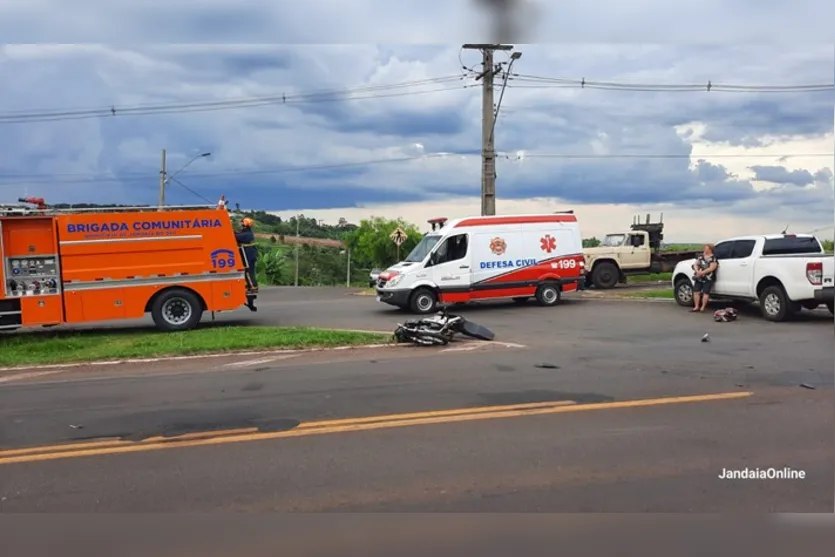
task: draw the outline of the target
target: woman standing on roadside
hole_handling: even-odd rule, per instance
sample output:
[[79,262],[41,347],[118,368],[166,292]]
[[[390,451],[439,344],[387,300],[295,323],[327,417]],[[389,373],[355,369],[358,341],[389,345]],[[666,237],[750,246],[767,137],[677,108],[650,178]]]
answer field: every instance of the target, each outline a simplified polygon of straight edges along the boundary
[[713,244],[705,244],[703,254],[699,256],[692,267],[695,273],[693,277],[694,284],[693,289],[694,308],[690,311],[695,312],[703,312],[708,304],[711,290],[715,280],[715,276],[718,265],[718,261],[714,254],[714,248]]

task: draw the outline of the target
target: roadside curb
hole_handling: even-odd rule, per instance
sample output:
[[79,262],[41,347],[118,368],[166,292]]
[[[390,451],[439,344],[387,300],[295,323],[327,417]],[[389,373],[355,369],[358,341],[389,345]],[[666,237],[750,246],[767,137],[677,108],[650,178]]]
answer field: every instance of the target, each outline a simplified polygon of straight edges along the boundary
[[675,302],[675,299],[658,298],[635,296],[582,296],[582,300],[603,301],[622,301],[633,302],[668,303]]
[[[163,356],[152,358],[134,358],[110,360],[71,362],[60,364],[53,364],[35,365],[0,367],[0,373],[33,370],[63,369],[80,367],[130,364],[153,363],[172,361],[185,361],[203,359],[240,356],[278,355],[312,353],[361,349],[398,348],[412,346],[408,344],[387,343],[382,344],[349,345],[330,347],[295,349],[260,350],[215,352],[182,356]],[[367,332],[380,333],[380,331],[350,331],[354,332]],[[0,384],[4,377],[0,376]]]

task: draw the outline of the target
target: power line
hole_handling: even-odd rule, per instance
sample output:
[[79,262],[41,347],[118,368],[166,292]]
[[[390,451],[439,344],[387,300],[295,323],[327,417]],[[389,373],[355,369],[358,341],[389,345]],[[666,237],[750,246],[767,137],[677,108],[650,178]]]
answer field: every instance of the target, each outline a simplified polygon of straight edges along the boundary
[[296,94],[241,98],[210,101],[201,101],[120,107],[70,110],[47,110],[23,112],[8,112],[0,115],[0,124],[7,124],[57,121],[144,115],[173,114],[237,109],[276,105],[308,104],[406,96],[466,89],[473,85],[464,84],[453,87],[445,87],[412,91],[395,91],[399,89],[432,85],[449,84],[456,81],[460,81],[464,78],[459,75],[426,79],[396,84],[364,87]]
[[169,180],[174,182],[189,192],[210,204],[215,203],[198,192],[186,185],[178,179],[170,176]]
[[831,91],[835,88],[834,83],[774,85],[747,85],[715,83],[710,80],[705,83],[673,84],[630,83],[587,80],[585,78],[575,79],[548,77],[526,74],[512,73],[510,79],[513,83],[510,87],[523,88],[560,88],[650,92],[720,92],[743,93],[805,93]]
[[[195,106],[220,105],[231,103],[272,102],[310,97],[326,96],[360,92],[378,91],[461,79],[460,75],[447,76],[380,85],[342,88],[336,89],[324,89],[314,90],[302,93],[249,97],[240,97],[218,100],[194,101],[175,103],[149,104],[130,105],[125,107],[120,107],[119,111],[154,109],[167,108],[186,108]],[[28,116],[27,112],[31,112],[56,116],[98,112],[104,111],[111,112],[113,107],[103,107],[71,109],[46,109],[23,111],[10,111],[1,116],[17,117]]]
[[[407,162],[437,158],[442,158],[449,155],[461,156],[461,154],[432,154],[417,156],[370,160],[348,163],[342,163],[276,168],[228,170],[224,171],[207,173],[194,172],[189,174],[189,178],[216,178],[234,176],[274,175],[297,172],[309,172],[344,169]],[[59,183],[65,184],[100,183],[148,181],[154,179],[154,175],[159,172],[150,170],[145,173],[128,173],[118,176],[87,176],[79,174],[48,175],[40,174],[0,175],[0,185],[37,184]],[[62,177],[68,179],[55,179]]]
[[[835,153],[785,154],[697,154],[675,153],[621,153],[599,154],[564,153],[505,153],[497,153],[497,157],[508,160],[523,160],[529,158],[593,160],[638,159],[747,159],[832,158]],[[279,175],[283,174],[370,167],[382,165],[458,157],[476,157],[481,155],[476,153],[436,153],[418,156],[370,160],[347,163],[340,163],[287,167],[254,169],[231,169],[215,172],[196,172],[188,174],[190,178],[212,178]],[[0,174],[0,186],[13,186],[25,184],[73,184],[138,182],[153,181],[159,171],[150,169],[146,172],[129,172],[115,176],[103,176],[76,174]],[[180,182],[181,187],[189,188]]]
[[527,158],[550,158],[573,159],[694,159],[723,158],[769,158],[776,159],[799,158],[820,158],[825,157],[830,158],[834,157],[835,153],[793,154],[701,154],[703,155],[681,153],[659,154],[592,154],[548,153],[524,153],[519,155],[512,155],[506,154],[505,158],[519,160]]

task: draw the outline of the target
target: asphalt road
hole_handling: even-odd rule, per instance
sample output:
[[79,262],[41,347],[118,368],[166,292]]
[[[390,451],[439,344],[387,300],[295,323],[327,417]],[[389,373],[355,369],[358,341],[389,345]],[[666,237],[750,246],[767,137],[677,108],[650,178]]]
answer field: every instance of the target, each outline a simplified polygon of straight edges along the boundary
[[[460,312],[496,331],[496,343],[464,344],[443,349],[399,348],[293,355],[286,357],[209,358],[131,366],[102,366],[0,373],[0,512],[325,511],[467,511],[656,512],[725,511],[831,512],[835,490],[832,319],[828,313],[808,313],[795,323],[770,324],[746,310],[737,322],[721,324],[668,303],[586,301],[575,299],[555,308],[498,305],[466,308]],[[353,296],[339,290],[266,290],[258,314],[226,315],[220,321],[391,330],[403,314],[380,307],[373,298]],[[805,480],[720,480],[722,470],[748,467],[802,470]],[[699,341],[707,331],[712,342]]]

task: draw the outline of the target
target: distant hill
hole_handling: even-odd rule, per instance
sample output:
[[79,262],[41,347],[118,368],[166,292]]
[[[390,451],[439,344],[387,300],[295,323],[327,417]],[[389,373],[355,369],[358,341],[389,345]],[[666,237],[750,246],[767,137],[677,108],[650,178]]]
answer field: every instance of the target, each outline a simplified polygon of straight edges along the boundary
[[270,240],[274,238],[276,242],[289,245],[293,245],[297,244],[337,248],[343,248],[344,244],[341,240],[322,238],[318,238],[290,235],[286,235],[263,233],[256,233],[257,238],[265,240]]

